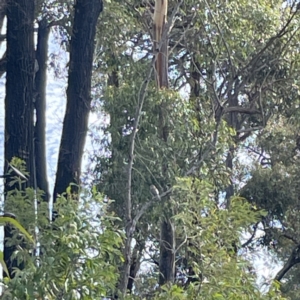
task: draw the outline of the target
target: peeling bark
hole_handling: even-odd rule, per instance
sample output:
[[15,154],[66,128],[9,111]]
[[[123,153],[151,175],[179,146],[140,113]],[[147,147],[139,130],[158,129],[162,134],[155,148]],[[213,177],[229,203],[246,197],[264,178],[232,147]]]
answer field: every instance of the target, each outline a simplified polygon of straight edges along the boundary
[[155,66],[155,74],[158,88],[168,88],[168,51],[167,49],[168,45],[168,41],[166,32],[167,16],[168,0],[155,0],[155,6],[153,20],[153,45],[154,55],[156,55]]

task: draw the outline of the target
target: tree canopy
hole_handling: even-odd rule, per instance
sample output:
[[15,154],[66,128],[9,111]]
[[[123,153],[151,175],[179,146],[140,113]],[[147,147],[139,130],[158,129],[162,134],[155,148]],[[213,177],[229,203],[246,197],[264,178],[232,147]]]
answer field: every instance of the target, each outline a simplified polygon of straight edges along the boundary
[[[6,0],[0,7],[0,26],[7,16],[6,35],[2,37],[7,49],[0,63],[0,70],[6,71],[5,126],[5,196],[4,211],[17,220],[6,223],[3,264],[7,269],[4,274],[2,299],[296,299],[300,298],[298,274],[300,261],[298,173],[300,144],[299,125],[299,75],[300,67],[299,28],[300,14],[298,1],[222,1],[110,0],[104,2],[97,0],[56,1]],[[49,62],[49,36],[54,28],[63,42],[61,46],[69,55],[66,105],[54,192],[49,190],[46,168],[45,129],[47,68],[54,67]],[[81,164],[90,110],[109,120],[90,128],[94,149],[88,170],[91,183],[81,182]],[[255,255],[282,267],[279,272],[259,283]],[[24,233],[32,235],[34,246],[24,238]]]

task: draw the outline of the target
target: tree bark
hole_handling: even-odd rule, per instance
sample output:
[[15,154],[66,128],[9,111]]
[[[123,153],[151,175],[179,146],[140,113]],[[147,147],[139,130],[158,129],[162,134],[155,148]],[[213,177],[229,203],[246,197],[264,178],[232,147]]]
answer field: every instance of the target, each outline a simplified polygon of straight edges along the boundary
[[[34,0],[9,0],[7,4],[7,62],[6,85],[5,112],[5,174],[9,168],[8,164],[13,157],[18,157],[26,162],[27,171],[31,174],[23,187],[32,186],[34,181],[33,174],[33,91],[34,84],[33,82],[34,72],[34,38],[33,40],[34,29],[33,25],[34,19]],[[13,277],[13,267],[22,268],[16,259],[10,259],[14,251],[14,247],[7,247],[5,244],[4,251],[4,259],[6,263],[11,277]],[[5,195],[10,191],[14,189],[14,185],[11,186],[11,177],[6,177],[4,185]],[[5,238],[11,237],[11,231],[9,227],[5,225]]]
[[155,75],[157,83],[158,88],[168,87],[168,39],[166,29],[167,20],[168,0],[155,0],[155,6],[153,20],[153,39],[154,55],[156,55],[155,66]]
[[81,163],[88,126],[88,119],[91,101],[91,87],[92,67],[94,47],[94,41],[96,30],[96,26],[99,15],[103,7],[102,0],[77,0],[74,7],[75,11],[73,30],[70,46],[70,55],[69,72],[67,94],[67,106],[63,124],[63,128],[59,154],[56,178],[53,197],[55,202],[57,196],[65,192],[68,186],[73,183],[71,192],[77,193],[80,183]]
[[39,23],[38,34],[37,46],[36,53],[36,60],[38,64],[38,70],[35,76],[35,111],[36,119],[34,135],[35,147],[35,153],[36,179],[38,188],[44,191],[43,199],[48,202],[50,198],[49,187],[47,176],[46,146],[46,134],[45,130],[46,126],[46,94],[47,72],[48,41],[49,38],[50,28],[46,19],[42,19]]

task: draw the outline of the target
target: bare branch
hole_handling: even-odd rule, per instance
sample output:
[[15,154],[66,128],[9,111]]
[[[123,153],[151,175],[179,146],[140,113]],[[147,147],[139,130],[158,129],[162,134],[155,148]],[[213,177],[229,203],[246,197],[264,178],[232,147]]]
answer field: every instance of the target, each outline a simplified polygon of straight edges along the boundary
[[298,245],[299,243],[295,238],[285,233],[281,235],[281,236],[286,238],[292,241],[293,243]]
[[259,222],[257,222],[253,227],[253,231],[250,238],[244,243],[241,245],[241,248],[245,248],[246,247],[253,241],[256,234]]
[[252,58],[246,66],[241,69],[240,70],[236,76],[240,76],[241,74],[245,73],[245,71],[251,67],[255,66],[255,65],[257,61],[261,56],[274,42],[276,40],[280,38],[286,34],[287,33],[287,29],[289,25],[295,16],[297,12],[296,10],[291,16],[290,18],[282,28],[275,36],[271,37],[263,48],[255,55]]

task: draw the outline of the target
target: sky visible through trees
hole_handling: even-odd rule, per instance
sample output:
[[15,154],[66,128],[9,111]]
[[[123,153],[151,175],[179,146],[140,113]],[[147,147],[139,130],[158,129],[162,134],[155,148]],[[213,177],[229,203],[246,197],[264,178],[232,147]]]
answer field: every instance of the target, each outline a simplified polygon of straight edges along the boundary
[[[49,56],[50,66],[48,67],[47,82],[47,118],[46,122],[47,126],[46,132],[47,140],[47,166],[50,189],[52,191],[54,185],[59,146],[63,119],[65,111],[66,99],[65,91],[67,83],[66,78],[67,74],[66,67],[68,60],[68,55],[63,47],[61,47],[61,41],[56,32],[52,32],[49,41]],[[92,145],[92,139],[91,132],[95,136],[101,136],[101,131],[95,129],[95,127],[107,122],[107,117],[100,112],[91,112],[89,124],[90,131],[87,137],[84,156],[82,164],[83,168],[82,178],[86,183],[90,182],[90,176],[89,172],[91,168],[89,157],[93,152],[95,146]],[[266,250],[261,249],[261,251],[252,256],[250,254],[249,259],[254,262],[258,272],[258,277],[257,281],[260,286],[267,281],[272,280],[272,276],[282,267],[274,265],[271,260],[268,262],[268,256]],[[4,103],[1,101],[0,118],[0,140],[2,144],[4,140]],[[0,81],[0,96],[3,100],[5,96],[5,74]],[[238,154],[240,160],[247,164],[251,164],[251,160],[244,151]],[[180,91],[182,97],[187,98],[190,91],[188,87],[186,87]],[[3,169],[3,149],[3,145],[0,149],[0,163]],[[138,54],[135,59],[140,59],[142,55]],[[2,54],[4,49],[6,45],[2,45]],[[146,263],[144,270],[148,268]],[[261,289],[265,290],[264,284]],[[0,188],[3,189],[3,184]]]
[[[53,60],[53,66],[49,66],[47,76],[47,115],[46,126],[47,146],[47,156],[48,176],[51,190],[53,190],[57,163],[59,145],[60,141],[63,119],[65,112],[66,98],[65,91],[67,82],[66,81],[67,72],[66,67],[68,60],[68,56],[64,49],[60,46],[61,40],[54,31],[49,40],[49,61]],[[1,104],[0,115],[0,141],[2,145],[0,149],[0,163],[3,170],[4,128],[4,108],[5,86],[5,74],[0,81]],[[90,133],[87,137],[84,157],[83,162],[83,174],[87,170],[87,166],[89,162],[88,156],[92,152],[93,148]],[[99,113],[95,112],[90,112],[90,130],[103,122]],[[5,43],[1,47],[0,55],[3,55],[5,47]]]
[[[0,19],[7,15],[6,42],[2,42],[2,54],[6,43],[7,51],[1,62],[6,64],[6,73],[0,80],[0,123],[0,166],[6,170],[3,190],[6,215],[0,217],[0,225],[5,224],[6,243],[4,249],[5,299],[95,299],[107,297],[111,299],[209,299],[266,300],[299,299],[300,221],[298,211],[300,200],[300,133],[299,97],[300,93],[299,6],[296,1],[283,5],[275,1],[168,1],[157,0],[105,1],[104,9],[101,0],[52,1],[8,0],[6,12],[0,10]],[[11,176],[17,169],[28,177]],[[40,64],[38,70],[34,72],[35,60]]]

